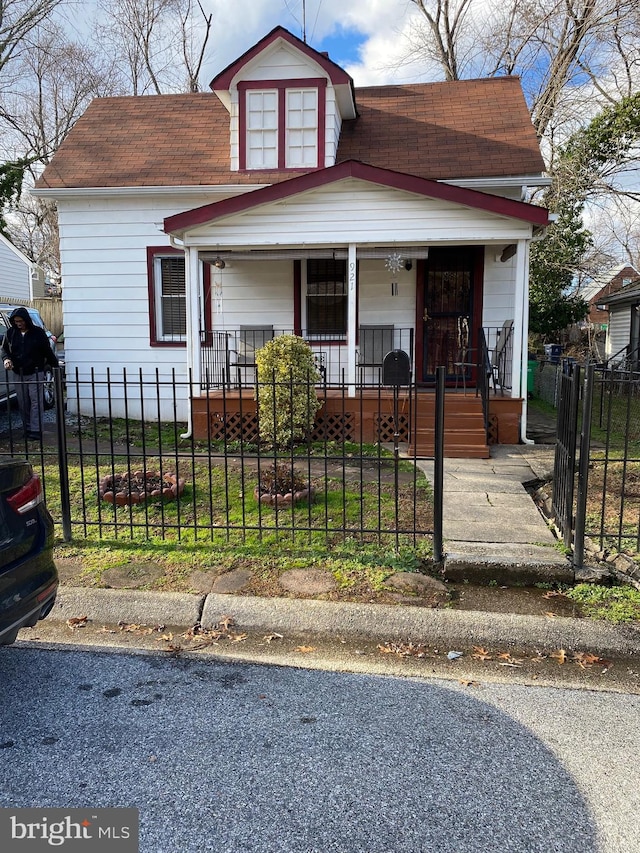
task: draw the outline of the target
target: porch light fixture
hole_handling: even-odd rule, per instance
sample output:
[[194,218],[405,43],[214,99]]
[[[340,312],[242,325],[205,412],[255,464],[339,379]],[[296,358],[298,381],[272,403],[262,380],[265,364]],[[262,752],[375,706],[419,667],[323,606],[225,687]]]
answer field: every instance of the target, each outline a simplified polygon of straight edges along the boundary
[[226,264],[224,260],[219,256],[218,256],[213,263],[213,264],[216,268],[221,270],[225,268]]

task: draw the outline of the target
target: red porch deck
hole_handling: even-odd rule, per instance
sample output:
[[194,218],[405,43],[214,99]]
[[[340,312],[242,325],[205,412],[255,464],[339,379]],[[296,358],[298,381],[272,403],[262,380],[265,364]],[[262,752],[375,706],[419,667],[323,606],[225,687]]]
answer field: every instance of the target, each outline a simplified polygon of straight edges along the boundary
[[[488,409],[489,429],[485,431],[481,398],[472,391],[448,389],[445,398],[445,456],[451,458],[489,458],[489,444],[519,444],[522,399],[490,395]],[[342,389],[322,390],[323,405],[316,417],[314,435],[315,440],[367,442],[392,442],[394,438],[394,396],[392,390],[360,389],[355,397],[348,397]],[[199,439],[256,442],[258,438],[258,419],[253,387],[241,387],[211,391],[192,401],[194,436]],[[398,431],[400,441],[407,444],[409,455],[427,457],[434,456],[435,393],[431,390],[421,389],[410,395],[402,388],[398,394]]]

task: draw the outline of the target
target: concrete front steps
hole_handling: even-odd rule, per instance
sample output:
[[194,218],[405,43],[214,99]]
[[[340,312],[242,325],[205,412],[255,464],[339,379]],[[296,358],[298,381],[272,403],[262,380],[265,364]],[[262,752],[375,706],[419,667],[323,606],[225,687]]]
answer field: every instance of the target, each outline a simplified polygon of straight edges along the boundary
[[[489,458],[490,454],[484,422],[481,398],[469,395],[447,394],[445,400],[444,439],[444,456],[448,458]],[[435,395],[417,395],[417,409],[408,448],[408,455],[418,457],[433,457],[435,448]]]

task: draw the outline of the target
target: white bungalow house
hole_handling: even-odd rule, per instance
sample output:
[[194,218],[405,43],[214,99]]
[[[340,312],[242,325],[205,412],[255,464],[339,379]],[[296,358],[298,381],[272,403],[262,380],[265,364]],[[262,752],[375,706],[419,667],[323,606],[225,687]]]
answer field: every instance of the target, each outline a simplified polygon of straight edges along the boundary
[[[356,88],[343,69],[279,26],[211,81],[212,93],[96,99],[75,125],[36,185],[35,194],[57,200],[60,228],[67,372],[86,376],[116,369],[191,378],[191,406],[185,398],[184,413],[198,432],[210,430],[216,395],[225,391],[225,411],[253,382],[253,351],[268,338],[286,331],[304,336],[315,353],[327,388],[346,388],[347,400],[382,377],[382,359],[388,351],[403,350],[426,401],[438,365],[445,365],[450,392],[478,407],[475,385],[481,386],[497,441],[516,442],[525,436],[529,244],[548,224],[548,211],[525,202],[528,188],[545,184],[544,165],[518,78],[509,77],[455,82]],[[464,439],[455,454],[488,454],[484,425],[479,450]],[[196,401],[207,398],[207,424]],[[414,452],[422,451],[413,435]]]

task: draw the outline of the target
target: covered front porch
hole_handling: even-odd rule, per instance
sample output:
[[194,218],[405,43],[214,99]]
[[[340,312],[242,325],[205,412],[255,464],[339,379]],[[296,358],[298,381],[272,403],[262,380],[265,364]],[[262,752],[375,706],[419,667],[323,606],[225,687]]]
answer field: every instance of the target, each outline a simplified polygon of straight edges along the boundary
[[[398,399],[412,405],[403,440],[419,455],[428,455],[428,403],[438,367],[445,366],[450,417],[447,432],[462,434],[456,455],[473,454],[465,433],[474,432],[485,456],[489,441],[516,442],[523,437],[527,359],[528,249],[535,229],[546,221],[546,211],[521,202],[435,182],[413,179],[354,163],[347,163],[165,219],[165,229],[185,255],[187,364],[193,387],[194,430],[210,434],[222,411],[225,430],[233,414],[238,423],[249,417],[255,382],[255,352],[273,337],[292,332],[306,340],[315,357],[317,393],[323,396],[322,418],[339,419],[338,434],[348,419],[355,430],[373,441],[384,440],[382,401]],[[385,375],[385,357],[399,353],[409,373],[398,382]]]

